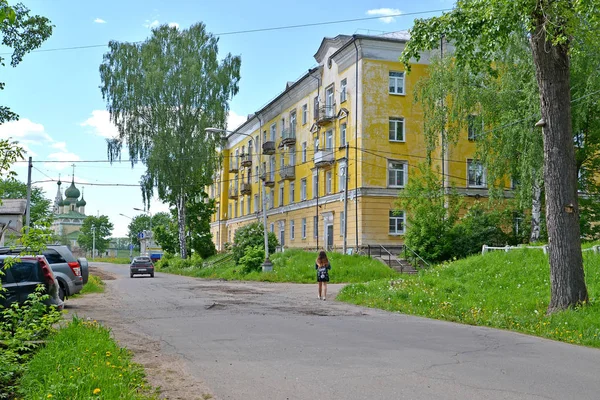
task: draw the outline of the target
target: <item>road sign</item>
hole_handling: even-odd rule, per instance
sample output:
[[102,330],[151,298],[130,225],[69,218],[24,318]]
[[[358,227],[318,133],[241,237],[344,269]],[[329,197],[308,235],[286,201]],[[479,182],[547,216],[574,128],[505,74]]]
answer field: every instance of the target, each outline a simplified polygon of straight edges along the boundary
[[137,234],[137,238],[140,239],[144,239],[145,237],[145,232],[140,232]]
[[133,250],[134,248],[133,244],[130,244],[129,246],[129,250]]

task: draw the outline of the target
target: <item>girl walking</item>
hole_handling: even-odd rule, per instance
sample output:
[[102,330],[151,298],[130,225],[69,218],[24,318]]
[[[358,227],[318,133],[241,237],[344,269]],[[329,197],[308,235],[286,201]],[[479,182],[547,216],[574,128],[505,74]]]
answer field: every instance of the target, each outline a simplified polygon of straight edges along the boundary
[[318,298],[326,301],[327,287],[327,282],[329,282],[329,275],[328,273],[331,268],[325,251],[320,251],[320,252],[316,260],[315,268],[317,272],[318,292]]

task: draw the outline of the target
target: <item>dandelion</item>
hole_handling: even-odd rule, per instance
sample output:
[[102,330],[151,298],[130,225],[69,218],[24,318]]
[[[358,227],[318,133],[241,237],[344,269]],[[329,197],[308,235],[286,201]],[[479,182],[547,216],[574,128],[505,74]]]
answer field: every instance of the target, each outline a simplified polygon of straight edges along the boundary
[[98,395],[101,391],[99,388],[95,388],[93,391],[94,396],[95,395]]
[[47,397],[49,399],[53,397],[53,395],[52,394],[48,394]]
[[109,351],[106,352],[106,357],[110,357],[111,356],[111,352]]

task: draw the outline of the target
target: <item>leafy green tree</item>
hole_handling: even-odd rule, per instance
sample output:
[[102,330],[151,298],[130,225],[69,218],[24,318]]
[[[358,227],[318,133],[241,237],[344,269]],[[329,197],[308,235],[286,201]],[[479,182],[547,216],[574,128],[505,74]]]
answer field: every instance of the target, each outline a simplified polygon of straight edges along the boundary
[[427,261],[437,262],[449,259],[452,255],[452,243],[451,230],[457,220],[461,203],[459,198],[454,194],[446,195],[442,181],[436,173],[430,169],[427,164],[421,164],[418,168],[418,172],[411,175],[407,185],[399,194],[396,204],[396,212],[404,211],[406,216],[405,241],[409,247]]
[[[44,222],[52,222],[53,218],[52,206],[52,202],[46,198],[42,189],[34,186],[31,192],[31,204],[30,215],[31,225],[34,226]],[[0,181],[0,199],[26,199],[27,195],[27,185],[13,178],[8,178]]]
[[512,36],[526,30],[530,39],[533,60],[540,96],[544,145],[544,183],[546,194],[546,223],[549,239],[551,298],[548,309],[549,313],[588,301],[588,295],[584,277],[580,238],[579,213],[578,208],[576,163],[571,121],[570,84],[570,55],[574,48],[574,39],[591,37],[598,39],[598,25],[600,21],[596,0],[536,0],[458,0],[455,9],[439,17],[416,21],[401,58],[409,69],[409,59],[420,59],[420,51],[436,49],[441,37],[449,40],[455,47],[454,55],[459,64],[469,65],[474,71],[491,71],[494,53],[506,48]]
[[212,176],[219,162],[215,149],[220,139],[204,130],[210,126],[224,127],[229,108],[228,101],[238,90],[240,57],[229,54],[219,63],[218,57],[218,39],[206,31],[204,23],[197,23],[183,30],[165,25],[153,29],[151,37],[142,43],[130,43],[111,41],[100,68],[102,96],[107,102],[111,120],[118,127],[119,137],[108,141],[108,156],[112,162],[120,157],[123,144],[126,143],[133,164],[140,161],[147,167],[141,181],[143,198],[147,204],[156,189],[160,199],[177,209],[178,234],[181,258],[186,258],[188,254],[186,224],[187,206],[197,193],[212,182]]
[[101,254],[107,249],[110,243],[110,238],[113,227],[113,225],[109,220],[107,216],[101,215],[103,216],[89,216],[85,218],[79,235],[77,241],[81,248],[87,251],[92,251],[94,244],[94,236],[95,238],[95,249]]
[[[7,0],[0,0],[0,32],[2,35],[2,45],[13,50],[10,63],[11,67],[16,67],[22,60],[24,55],[37,48],[39,48],[46,39],[51,36],[53,27],[48,19],[39,15],[29,16],[29,9],[20,3],[13,6],[9,5]],[[18,119],[18,115],[5,106],[0,106],[0,123]],[[4,57],[0,56],[0,65],[5,66]],[[0,81],[0,90],[4,89],[4,83]]]
[[[150,216],[147,214],[140,214],[133,217],[131,221],[128,226],[128,236],[132,244],[139,250],[140,246],[140,241],[138,237],[138,234],[144,231],[151,229],[151,223]],[[152,227],[154,230],[154,225]]]
[[189,233],[188,240],[188,246],[197,254],[204,259],[216,254],[216,248],[212,239],[212,235],[210,231],[210,220],[215,210],[214,204],[214,200],[209,200],[206,192],[202,191],[198,195],[194,196],[187,206],[186,224]]
[[[264,256],[264,234],[263,225],[257,222],[255,222],[244,226],[236,230],[232,250],[233,257],[236,263],[239,263],[241,258],[245,255],[247,248],[254,247],[262,247]],[[276,236],[273,232],[269,232],[268,237],[269,252],[270,254],[274,253],[279,243]]]

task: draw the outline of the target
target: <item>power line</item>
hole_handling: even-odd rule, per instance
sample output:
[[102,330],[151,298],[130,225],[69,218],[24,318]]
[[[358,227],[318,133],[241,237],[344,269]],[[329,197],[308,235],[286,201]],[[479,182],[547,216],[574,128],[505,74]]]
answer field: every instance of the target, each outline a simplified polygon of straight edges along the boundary
[[[329,21],[310,23],[272,27],[260,28],[244,30],[224,32],[214,34],[214,36],[224,36],[253,33],[273,31],[293,29],[318,26],[339,24],[371,20],[383,18],[391,18],[418,15],[451,11],[451,9],[438,9],[436,10],[430,10],[407,13],[401,13],[368,17]],[[61,51],[77,50],[104,47],[109,46],[106,42],[105,44],[99,44],[76,46],[34,50],[30,53],[52,52]],[[135,41],[129,43],[134,44],[142,43],[145,41]],[[13,53],[0,53],[0,55],[10,55]]]

